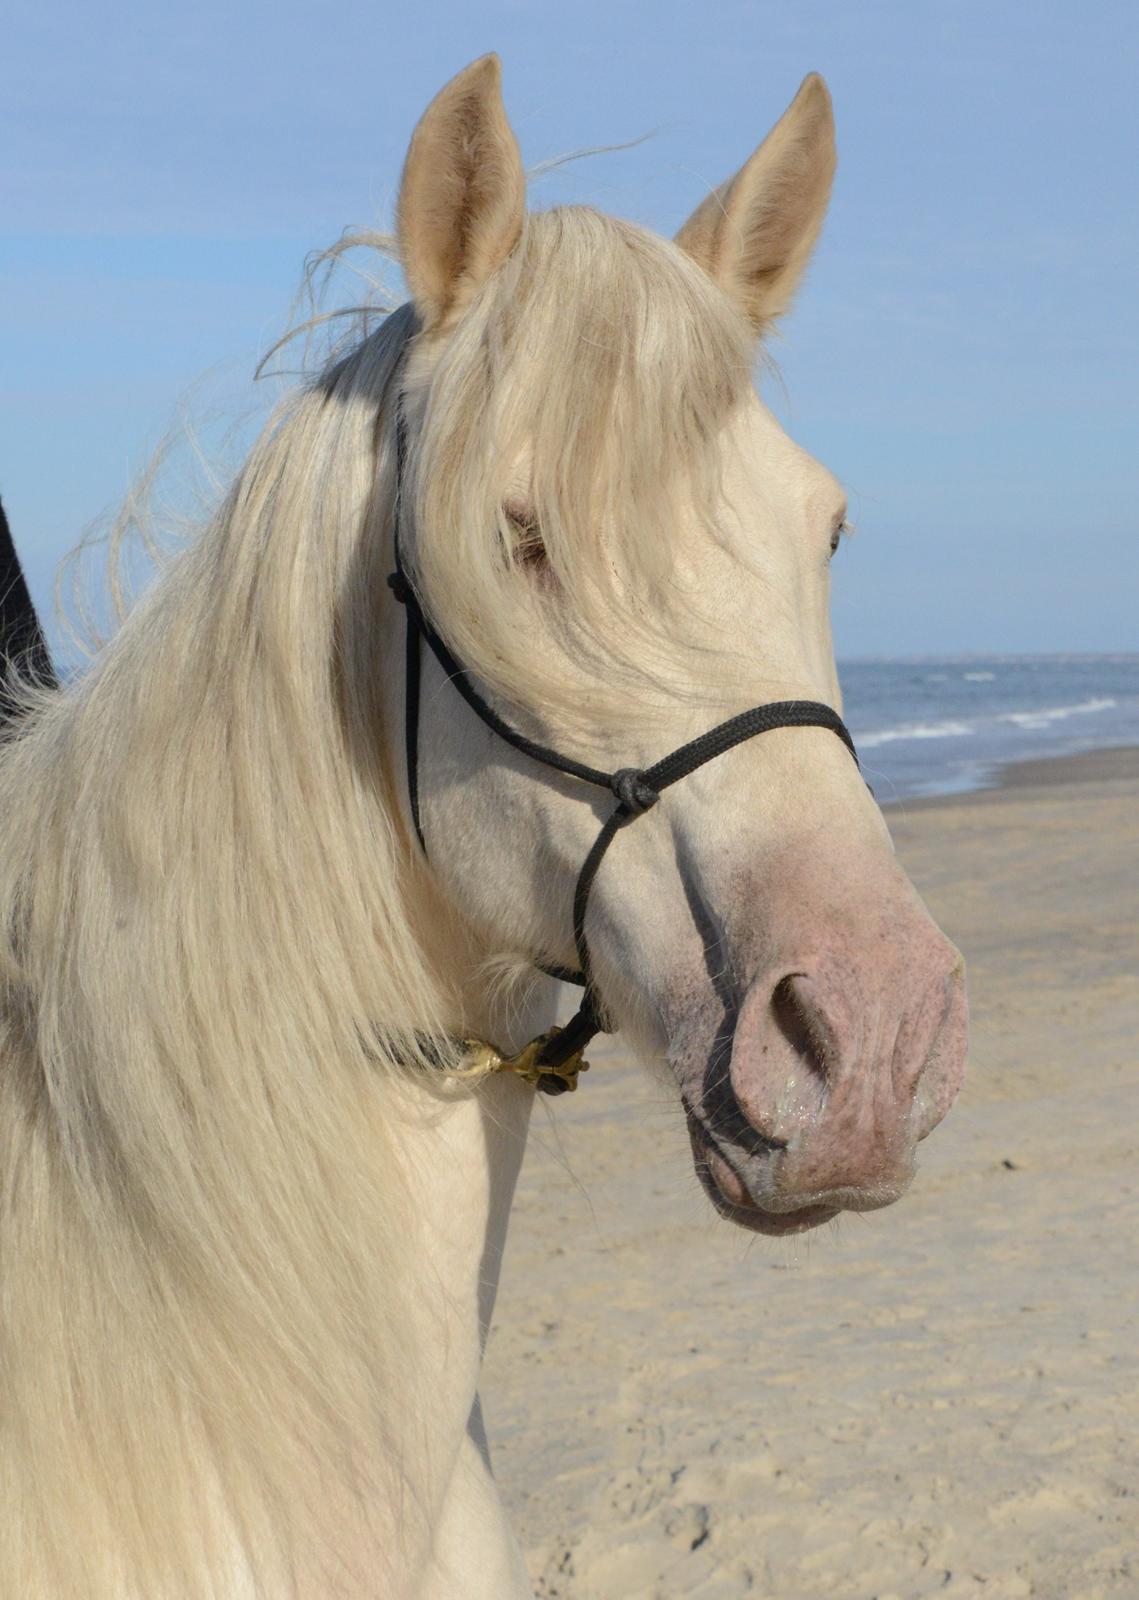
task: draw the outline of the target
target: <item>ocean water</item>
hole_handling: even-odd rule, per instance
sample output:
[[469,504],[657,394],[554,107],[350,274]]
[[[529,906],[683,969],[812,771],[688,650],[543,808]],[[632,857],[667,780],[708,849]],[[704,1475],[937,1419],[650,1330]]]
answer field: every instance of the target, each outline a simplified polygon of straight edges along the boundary
[[866,775],[881,803],[914,796],[961,792],[993,784],[1003,763],[1079,752],[1112,745],[1139,744],[1139,655],[1030,656],[863,659],[840,663],[846,719],[854,735]]

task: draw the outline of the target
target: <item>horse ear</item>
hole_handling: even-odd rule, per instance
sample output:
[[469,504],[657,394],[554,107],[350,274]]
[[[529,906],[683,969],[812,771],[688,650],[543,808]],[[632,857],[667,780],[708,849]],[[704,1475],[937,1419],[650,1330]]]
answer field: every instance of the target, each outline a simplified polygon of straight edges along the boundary
[[505,112],[501,92],[501,65],[497,54],[485,54],[453,78],[432,101],[414,132],[403,171],[398,204],[398,232],[403,267],[424,329],[435,329],[457,316],[514,247],[522,227],[525,205],[525,179],[519,148]]
[[787,309],[816,242],[826,212],[836,163],[833,116],[829,91],[818,73],[805,78],[794,101],[760,146],[733,178],[708,195],[681,229],[676,240],[731,295],[759,334]]

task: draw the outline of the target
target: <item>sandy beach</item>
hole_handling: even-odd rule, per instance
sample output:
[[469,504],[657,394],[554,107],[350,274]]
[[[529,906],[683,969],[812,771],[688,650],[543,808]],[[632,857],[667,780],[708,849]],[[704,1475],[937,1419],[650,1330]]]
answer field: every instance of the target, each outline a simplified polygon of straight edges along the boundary
[[516,1204],[482,1395],[499,1479],[540,1595],[548,1600],[916,1600],[923,1596],[1087,1600],[1139,1598],[1139,754],[1131,749],[1013,767],[998,790],[892,810],[889,821],[901,856],[938,920],[968,957],[973,1025],[969,1080],[955,1110],[924,1146],[914,1189],[896,1206],[788,1241],[750,1238],[717,1219],[699,1190],[678,1109],[612,1045],[593,1051],[593,1066],[578,1095],[538,1105]]

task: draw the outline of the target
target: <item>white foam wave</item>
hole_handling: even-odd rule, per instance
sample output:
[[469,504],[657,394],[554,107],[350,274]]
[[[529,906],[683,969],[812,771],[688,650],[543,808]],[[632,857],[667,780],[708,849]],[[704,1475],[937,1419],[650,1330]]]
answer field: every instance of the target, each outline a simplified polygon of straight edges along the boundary
[[993,672],[987,671],[973,671],[963,673],[962,676],[965,681],[974,682],[987,682],[994,681],[996,676]]
[[1078,715],[1092,714],[1115,708],[1117,703],[1113,697],[1098,697],[1074,704],[1021,712],[1002,713],[997,720],[1013,724],[1024,731],[1036,731],[1048,728],[1054,723]]
[[867,749],[902,740],[925,740],[968,736],[974,729],[968,724],[953,719],[935,723],[914,723],[858,735],[855,742],[860,749]]
[[[980,726],[992,728],[996,723],[1008,723],[1025,732],[1046,730],[1054,724],[1075,716],[1099,713],[1117,707],[1116,699],[1108,697],[1097,697],[1073,704],[996,714],[990,718],[980,718]],[[896,742],[948,739],[969,736],[978,731],[974,724],[957,719],[946,719],[942,721],[909,723],[856,735],[856,742],[860,749],[869,749]]]

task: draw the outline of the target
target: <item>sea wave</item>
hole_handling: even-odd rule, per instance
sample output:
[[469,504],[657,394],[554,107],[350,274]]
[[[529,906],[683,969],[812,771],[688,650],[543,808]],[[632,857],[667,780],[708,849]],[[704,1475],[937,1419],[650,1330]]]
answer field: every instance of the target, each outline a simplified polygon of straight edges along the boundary
[[1056,722],[1078,715],[1092,714],[1115,708],[1118,702],[1109,696],[1089,699],[1078,703],[1028,711],[1017,711],[1000,714],[997,720],[1013,724],[1024,731],[1035,731],[1047,728]]
[[1098,713],[1117,707],[1117,701],[1110,697],[1095,697],[1076,703],[991,714],[968,722],[954,718],[941,720],[906,723],[857,735],[856,741],[860,749],[870,749],[897,742],[959,738],[994,730],[998,724],[1010,724],[1024,732],[1047,730],[1055,724],[1071,717]]
[[856,742],[860,749],[867,749],[902,740],[925,740],[968,736],[974,731],[971,725],[957,720],[948,720],[934,723],[913,723],[857,735]]

